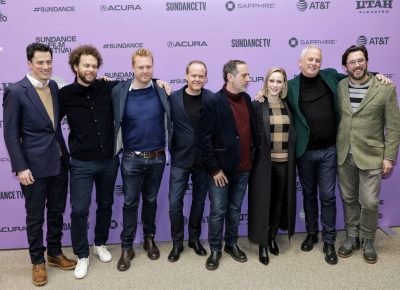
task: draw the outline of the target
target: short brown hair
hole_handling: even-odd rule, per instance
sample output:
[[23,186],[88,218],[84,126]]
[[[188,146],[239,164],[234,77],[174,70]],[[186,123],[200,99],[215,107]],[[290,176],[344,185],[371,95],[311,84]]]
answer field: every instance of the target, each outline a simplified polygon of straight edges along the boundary
[[139,56],[140,57],[151,57],[153,63],[154,61],[152,52],[148,49],[144,48],[139,48],[141,49],[136,50],[132,55],[131,61],[132,59],[132,66],[134,63],[135,57]]
[[82,55],[91,55],[96,58],[98,63],[97,66],[99,69],[103,62],[103,61],[102,57],[98,50],[94,46],[90,45],[82,45],[72,50],[72,51],[69,56],[69,64],[71,69],[74,74],[76,74],[74,67],[79,65],[80,59]]

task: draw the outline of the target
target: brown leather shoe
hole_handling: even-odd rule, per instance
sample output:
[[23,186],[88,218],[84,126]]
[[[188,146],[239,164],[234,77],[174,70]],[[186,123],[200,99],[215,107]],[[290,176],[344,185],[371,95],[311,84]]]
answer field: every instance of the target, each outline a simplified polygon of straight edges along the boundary
[[45,263],[40,263],[42,264],[37,264],[33,265],[32,272],[32,283],[37,286],[41,286],[46,284],[48,280],[47,279],[47,275],[46,270]]
[[135,254],[134,250],[131,248],[127,249],[122,249],[121,256],[117,264],[117,269],[120,271],[125,271],[129,269],[130,267],[130,261],[134,258]]
[[52,267],[58,267],[64,270],[71,270],[75,269],[76,265],[76,261],[69,259],[63,254],[61,254],[57,256],[47,256],[48,265]]
[[155,236],[151,235],[147,235],[145,238],[144,244],[143,245],[144,249],[147,253],[149,259],[154,260],[158,259],[160,257],[160,253],[159,250],[156,245],[153,238]]

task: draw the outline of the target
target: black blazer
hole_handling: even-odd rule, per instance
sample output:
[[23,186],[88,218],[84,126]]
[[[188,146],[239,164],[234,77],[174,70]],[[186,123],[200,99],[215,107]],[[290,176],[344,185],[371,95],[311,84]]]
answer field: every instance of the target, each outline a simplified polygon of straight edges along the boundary
[[58,96],[58,85],[51,79],[49,85],[52,97],[53,105],[55,129],[39,96],[27,77],[26,77],[18,82],[13,84],[5,89],[3,101],[4,133],[4,139],[10,156],[12,169],[16,173],[23,170],[30,169],[34,178],[40,178],[58,175],[60,171],[60,157],[61,153],[66,164],[69,165],[69,157],[61,129]]
[[[199,124],[199,132],[198,145],[201,151],[203,164],[209,174],[213,174],[222,169],[227,176],[232,176],[236,174],[240,163],[240,142],[235,121],[225,92],[221,89],[219,92],[215,93],[213,97],[207,100],[204,104],[203,112]],[[251,125],[252,137],[254,140],[255,132],[255,122],[249,95],[246,93],[246,102],[248,107]]]
[[[197,165],[199,161],[199,157],[200,153],[196,145],[196,143],[198,132],[198,128],[194,128],[184,108],[183,93],[187,86],[187,85],[175,92],[169,97],[173,130],[170,149],[172,165],[181,168],[190,168],[195,164]],[[202,89],[202,107],[213,96],[212,92],[206,89]]]

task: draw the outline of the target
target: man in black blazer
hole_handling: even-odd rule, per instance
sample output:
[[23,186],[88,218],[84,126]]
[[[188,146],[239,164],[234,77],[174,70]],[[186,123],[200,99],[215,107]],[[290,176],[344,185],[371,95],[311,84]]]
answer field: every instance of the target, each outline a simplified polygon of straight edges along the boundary
[[249,82],[249,72],[247,64],[240,60],[232,60],[224,64],[223,73],[225,83],[222,89],[206,102],[199,124],[199,144],[202,155],[202,160],[208,172],[212,177],[209,188],[210,204],[209,227],[208,239],[210,244],[211,254],[207,260],[206,265],[207,270],[214,270],[218,268],[221,255],[224,223],[225,225],[225,244],[224,251],[231,255],[233,259],[243,263],[247,261],[246,255],[237,245],[238,229],[242,203],[247,187],[249,175],[252,165],[251,154],[252,142],[254,134],[254,119],[249,95],[245,91]]
[[173,242],[173,247],[168,257],[169,262],[174,262],[178,260],[183,249],[184,231],[183,201],[185,192],[187,189],[189,176],[191,176],[192,184],[192,203],[190,213],[188,229],[189,233],[189,239],[188,246],[194,249],[196,254],[202,256],[208,255],[206,251],[199,241],[201,230],[201,222],[204,209],[204,205],[208,189],[209,178],[205,169],[200,163],[198,151],[196,146],[197,130],[203,103],[212,97],[212,92],[203,88],[206,81],[207,73],[207,68],[205,63],[196,60],[190,62],[186,68],[186,76],[187,84],[179,90],[173,93],[170,99],[171,118],[173,125],[173,132],[170,150],[171,154],[171,165],[169,191],[169,213],[171,225],[171,235]]
[[43,245],[43,228],[45,208],[47,208],[47,257],[49,266],[56,266],[68,271],[75,268],[76,262],[64,257],[61,248],[62,226],[67,194],[69,157],[61,131],[59,113],[59,106],[57,97],[58,89],[57,84],[50,78],[52,71],[52,49],[46,45],[38,43],[32,43],[26,48],[28,65],[31,70],[22,80],[5,89],[3,102],[4,130],[4,137],[7,149],[9,153],[13,172],[17,174],[25,199],[27,234],[31,261],[33,265],[32,274],[32,283],[36,285],[43,285],[47,283],[44,253],[46,249]]

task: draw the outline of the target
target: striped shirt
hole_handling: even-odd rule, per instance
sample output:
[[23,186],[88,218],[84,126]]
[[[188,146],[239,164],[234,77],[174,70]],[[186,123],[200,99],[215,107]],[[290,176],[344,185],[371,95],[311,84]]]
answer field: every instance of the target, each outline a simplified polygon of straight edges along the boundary
[[269,103],[270,132],[271,140],[271,160],[275,162],[286,162],[288,159],[288,151],[289,129],[290,122],[289,118],[288,113],[282,101],[278,103]]
[[352,108],[353,112],[356,112],[359,106],[366,94],[372,81],[370,77],[366,83],[358,85],[359,84],[354,84],[349,81],[349,95]]

